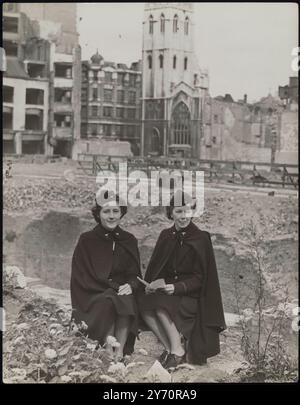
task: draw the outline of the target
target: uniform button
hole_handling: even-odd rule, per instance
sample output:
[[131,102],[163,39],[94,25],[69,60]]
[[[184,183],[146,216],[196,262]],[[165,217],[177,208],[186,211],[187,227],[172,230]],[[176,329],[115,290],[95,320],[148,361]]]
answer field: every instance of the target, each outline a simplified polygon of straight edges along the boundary
[[178,276],[175,276],[175,280],[179,279],[178,278]]
[[110,282],[112,282],[112,279],[109,279]]

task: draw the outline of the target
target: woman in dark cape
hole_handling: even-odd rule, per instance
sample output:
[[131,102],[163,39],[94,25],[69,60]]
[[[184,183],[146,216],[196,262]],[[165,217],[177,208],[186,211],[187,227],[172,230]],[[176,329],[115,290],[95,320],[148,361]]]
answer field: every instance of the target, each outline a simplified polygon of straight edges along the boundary
[[[136,335],[138,330],[137,325],[138,314],[134,295],[138,287],[137,276],[140,276],[140,265],[137,241],[133,235],[119,227],[120,219],[127,211],[126,206],[119,206],[119,196],[115,196],[103,204],[96,204],[92,211],[94,217],[98,224],[93,230],[81,234],[73,255],[72,263],[71,286],[72,316],[76,323],[85,322],[88,328],[87,335],[92,339],[96,340],[102,345],[106,344],[108,351],[117,358],[122,358],[124,354],[132,354]],[[115,354],[111,342],[115,339],[106,339],[112,335],[120,345]]]
[[[170,228],[162,231],[157,241],[144,278],[148,283],[152,283],[145,288],[145,293],[139,294],[138,301],[139,309],[146,324],[155,334],[164,346],[165,350],[159,358],[165,368],[175,367],[183,361],[196,364],[205,364],[208,357],[214,356],[220,352],[219,333],[226,328],[216,265],[211,239],[209,233],[201,230],[191,221],[191,199],[188,195],[181,193],[175,200],[173,196],[167,211],[168,218],[174,220],[174,225]],[[159,283],[152,282],[159,279],[163,279],[166,285]],[[181,202],[175,206],[174,200]]]

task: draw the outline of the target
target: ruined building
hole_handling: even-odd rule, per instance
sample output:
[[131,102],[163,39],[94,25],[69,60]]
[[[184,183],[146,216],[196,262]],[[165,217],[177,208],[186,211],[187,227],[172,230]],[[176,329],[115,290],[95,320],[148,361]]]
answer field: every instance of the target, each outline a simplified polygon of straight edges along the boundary
[[248,103],[246,94],[243,100],[234,101],[230,94],[208,99],[205,104],[205,120],[209,122],[211,130],[208,137],[204,139],[204,146],[200,158],[220,160],[228,160],[277,163],[288,163],[297,164],[298,158],[298,96],[294,91],[292,100],[287,92],[283,97],[274,96],[270,94],[254,103]]
[[282,162],[288,162],[298,164],[298,77],[289,77],[289,84],[285,86],[279,86],[279,98],[283,101],[284,107],[280,117],[280,127],[279,150],[279,154],[278,159]]
[[48,3],[3,3],[3,46],[6,53],[7,65],[3,80],[3,136],[4,152],[19,154],[59,154],[63,156],[72,157],[72,147],[74,140],[80,137],[80,99],[81,81],[80,48],[78,44],[78,35],[76,31],[76,4]]

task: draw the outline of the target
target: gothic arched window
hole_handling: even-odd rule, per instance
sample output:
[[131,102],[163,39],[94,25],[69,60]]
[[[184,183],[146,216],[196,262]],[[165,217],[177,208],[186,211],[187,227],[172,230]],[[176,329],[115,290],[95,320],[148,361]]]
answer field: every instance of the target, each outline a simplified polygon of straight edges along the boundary
[[187,17],[185,18],[184,27],[184,31],[185,35],[188,35],[189,33],[189,18]]
[[160,68],[163,68],[163,55],[159,55],[159,64]]
[[173,69],[176,69],[176,65],[177,59],[176,55],[174,55],[173,60]]
[[149,17],[149,34],[153,34],[154,30],[154,24],[153,17],[151,14]]
[[186,56],[184,59],[184,70],[187,70],[188,63],[188,59]]
[[164,14],[161,14],[160,19],[160,29],[161,33],[164,33],[165,31],[165,18]]
[[185,144],[186,145],[190,145],[191,141],[191,119],[189,110],[187,106],[184,102],[180,102],[173,111],[171,121],[171,129],[172,143],[179,145]]
[[148,57],[148,68],[151,69],[152,69],[152,57],[150,54]]
[[175,15],[173,21],[173,32],[176,33],[177,33],[178,29],[178,17],[179,16]]

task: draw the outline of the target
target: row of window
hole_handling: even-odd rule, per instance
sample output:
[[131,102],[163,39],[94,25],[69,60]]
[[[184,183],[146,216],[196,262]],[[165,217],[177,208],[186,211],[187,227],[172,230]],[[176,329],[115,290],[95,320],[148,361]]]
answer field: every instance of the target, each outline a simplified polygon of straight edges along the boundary
[[129,139],[132,138],[136,138],[138,133],[138,126],[126,125],[99,124],[89,123],[90,124],[81,123],[81,138],[85,138],[87,134],[94,136],[100,135],[107,136],[111,136],[113,135],[123,139],[125,138]]
[[[87,78],[87,76],[94,81],[96,81],[104,79],[104,82],[108,83],[112,83],[114,81],[114,77],[112,72],[104,72],[104,77],[100,76],[101,71],[93,70],[88,71],[90,72],[84,71],[82,73],[82,78],[84,82]],[[127,83],[130,87],[134,87],[136,86],[139,79],[138,75],[134,74],[131,74],[127,75],[126,73],[117,73],[117,84],[122,85],[127,85]]]
[[[173,33],[177,33],[179,30],[179,21],[178,16],[176,13],[173,18]],[[160,31],[161,33],[165,33],[165,22],[166,20],[164,14],[161,14],[160,19]],[[150,15],[149,18],[149,33],[152,34],[154,33],[154,19],[152,15]],[[185,19],[184,24],[184,34],[187,35],[189,34],[189,18],[188,15]]]
[[[24,129],[27,130],[34,130],[43,131],[43,121],[44,111],[42,110],[37,111],[37,109],[33,115],[30,109],[26,109],[25,112],[25,118]],[[14,111],[12,108],[10,112],[3,112],[3,129],[10,130],[14,129],[13,128],[13,121]]]
[[[114,100],[114,94],[112,89],[104,89],[103,98],[104,102],[113,102]],[[116,99],[117,103],[125,103],[125,91],[123,90],[118,90],[116,95]],[[128,94],[128,104],[136,104],[137,99],[135,91],[129,91]],[[92,88],[91,91],[92,100],[97,101],[100,96],[98,89],[99,88]],[[86,101],[87,99],[87,89],[83,89],[81,99]]]
[[[25,109],[25,124],[24,126],[25,130],[36,130],[43,131],[43,123],[44,111],[40,109],[40,110],[35,109],[34,113],[29,109]],[[72,119],[71,115],[67,115],[55,113],[54,115],[54,119],[53,123],[54,127],[61,128],[70,128],[72,125]],[[12,108],[11,111],[3,113],[3,129],[13,129],[13,119],[14,111]]]
[[[159,55],[159,67],[162,68],[163,68],[164,62],[164,57],[163,55]],[[148,57],[148,68],[151,69],[152,69],[152,57],[150,54]],[[173,57],[173,69],[176,69],[177,63],[177,57],[175,54]],[[188,59],[186,56],[184,59],[184,70],[187,70],[188,64]]]
[[[34,89],[28,88],[26,89],[25,102],[26,104],[39,105],[44,105],[44,90],[40,89]],[[8,86],[3,86],[3,92],[2,96],[3,98],[3,102],[13,103],[14,101],[14,87]]]
[[[125,109],[123,108],[116,108],[116,110],[115,115],[113,109],[114,108],[105,106],[104,108],[103,106],[103,117],[108,118],[114,118],[114,117],[118,118],[137,119],[136,113],[136,109],[127,109],[127,113],[125,117]],[[92,106],[90,110],[90,116],[93,117],[97,118],[101,117],[101,113],[99,107],[97,106]],[[83,106],[81,110],[82,116],[83,117],[87,115],[87,108]]]
[[[44,105],[44,90],[40,89],[36,89],[26,88],[25,102],[26,104],[39,105]],[[55,94],[54,98],[55,102],[71,103],[72,97],[72,91],[59,88],[55,88]],[[14,103],[14,87],[8,86],[3,86],[3,102]]]

